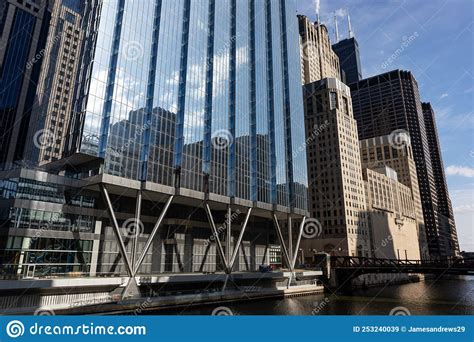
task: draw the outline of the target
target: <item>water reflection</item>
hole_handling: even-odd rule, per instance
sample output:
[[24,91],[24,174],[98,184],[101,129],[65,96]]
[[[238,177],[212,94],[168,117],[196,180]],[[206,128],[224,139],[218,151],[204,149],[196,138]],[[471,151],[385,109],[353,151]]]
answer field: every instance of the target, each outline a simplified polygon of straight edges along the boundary
[[[224,304],[235,315],[363,315],[388,315],[393,308],[404,307],[413,315],[474,315],[474,277],[465,277],[464,280],[428,280],[424,282],[356,290],[349,293],[328,293],[310,296],[291,298],[283,300],[266,300]],[[191,307],[172,310],[150,312],[149,314],[187,315],[210,315],[215,307],[210,305],[200,307]]]

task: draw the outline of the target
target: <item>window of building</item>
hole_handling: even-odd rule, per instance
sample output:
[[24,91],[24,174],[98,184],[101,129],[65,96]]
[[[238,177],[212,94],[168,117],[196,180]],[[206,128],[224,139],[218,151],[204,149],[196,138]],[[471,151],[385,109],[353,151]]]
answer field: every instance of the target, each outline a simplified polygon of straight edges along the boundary
[[330,94],[330,109],[332,110],[337,108],[337,93],[333,91],[331,91]]

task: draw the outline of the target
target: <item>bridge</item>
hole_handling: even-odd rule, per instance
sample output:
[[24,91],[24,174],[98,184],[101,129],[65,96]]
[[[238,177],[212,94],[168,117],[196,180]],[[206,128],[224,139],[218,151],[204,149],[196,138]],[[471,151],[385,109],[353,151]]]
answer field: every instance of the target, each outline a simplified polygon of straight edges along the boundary
[[336,271],[345,271],[353,273],[357,276],[362,274],[373,273],[413,273],[459,275],[474,275],[474,258],[469,259],[453,258],[438,260],[409,260],[385,259],[362,257],[331,256],[331,268]]
[[332,256],[319,254],[317,266],[321,268],[327,280],[334,285],[341,283],[351,284],[349,280],[365,274],[431,274],[439,276],[448,275],[474,275],[474,258],[448,258],[437,260],[405,260],[347,256]]

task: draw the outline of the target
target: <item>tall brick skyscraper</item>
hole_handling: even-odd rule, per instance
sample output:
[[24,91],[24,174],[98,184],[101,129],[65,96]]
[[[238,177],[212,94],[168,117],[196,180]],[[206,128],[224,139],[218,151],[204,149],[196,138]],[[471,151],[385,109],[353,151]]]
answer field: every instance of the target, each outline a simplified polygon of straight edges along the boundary
[[306,16],[298,15],[299,32],[300,36],[301,62],[302,84],[308,84],[326,78],[336,78],[341,80],[339,59],[336,53],[333,51],[326,26],[317,23],[312,23]]
[[306,133],[307,138],[308,172],[310,181],[309,190],[309,210],[312,217],[318,219],[321,224],[321,234],[315,239],[306,239],[302,243],[302,248],[308,251],[314,249],[335,255],[371,257],[372,249],[367,218],[365,188],[363,179],[357,130],[357,124],[353,118],[350,90],[342,81],[334,78],[328,78],[304,86]]
[[436,182],[433,164],[430,140],[436,130],[430,127],[426,127],[425,119],[416,80],[410,71],[396,70],[359,81],[351,85],[354,115],[358,125],[359,140],[386,135],[390,135],[395,145],[401,142],[398,138],[401,133],[409,134],[410,139],[407,143],[411,143],[415,160],[422,204],[429,252],[432,257],[449,256],[456,254],[456,243],[450,238],[446,241],[442,219],[439,215],[439,202],[438,197],[439,189]]

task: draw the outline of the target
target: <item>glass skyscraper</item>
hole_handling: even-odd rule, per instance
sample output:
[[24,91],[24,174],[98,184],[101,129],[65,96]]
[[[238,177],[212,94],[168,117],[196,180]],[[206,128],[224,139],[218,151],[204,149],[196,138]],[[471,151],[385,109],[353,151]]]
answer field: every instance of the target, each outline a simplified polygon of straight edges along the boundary
[[[293,153],[304,146],[304,124],[301,87],[298,78],[300,71],[297,22],[294,1],[246,0],[146,0],[136,1],[114,0],[101,2],[91,2],[86,12],[92,13],[88,27],[94,34],[88,34],[93,53],[84,60],[81,79],[84,86],[79,88],[75,124],[72,134],[73,151],[96,155],[104,159],[104,173],[139,181],[144,181],[202,192],[206,189],[212,194],[295,209],[304,215],[307,207],[307,175],[305,153]],[[119,129],[117,125],[126,121],[126,129]]]
[[[307,174],[303,100],[301,81],[298,28],[294,0],[89,0],[74,8],[75,1],[56,3],[47,39],[56,43],[57,25],[64,21],[66,37],[53,45],[58,57],[56,64],[47,56],[52,77],[44,77],[54,100],[45,102],[53,111],[45,111],[46,106],[35,108],[33,121],[49,133],[48,137],[32,142],[39,150],[41,170],[23,167],[0,174],[1,223],[5,237],[0,244],[0,263],[5,273],[17,277],[68,276],[159,276],[164,273],[197,273],[202,284],[208,281],[203,272],[257,271],[260,266],[279,260],[275,267],[294,267],[299,241],[286,250],[283,240],[292,236],[290,227],[303,227],[307,213]],[[51,125],[42,125],[44,116],[50,117]],[[286,222],[284,235],[278,223]]]

